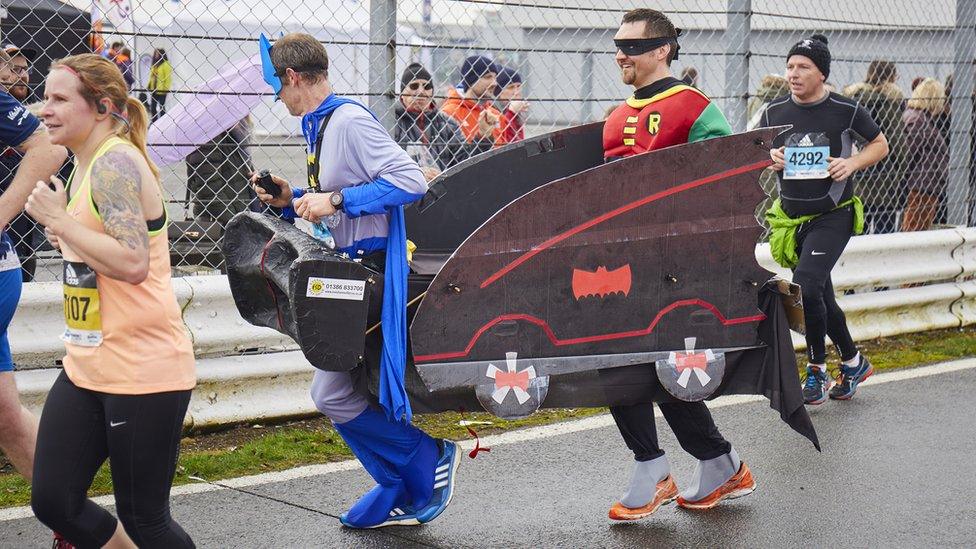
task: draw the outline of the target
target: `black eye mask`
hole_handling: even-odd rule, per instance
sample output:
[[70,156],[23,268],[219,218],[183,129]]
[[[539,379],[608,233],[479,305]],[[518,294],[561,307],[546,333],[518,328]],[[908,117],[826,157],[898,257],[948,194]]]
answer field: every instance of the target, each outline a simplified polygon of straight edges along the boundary
[[[614,39],[614,46],[627,56],[637,56],[651,51],[674,41],[677,45],[677,37],[681,35],[682,30],[676,29],[677,32],[675,37],[662,37],[639,39]],[[680,46],[676,45],[674,59],[677,59]]]

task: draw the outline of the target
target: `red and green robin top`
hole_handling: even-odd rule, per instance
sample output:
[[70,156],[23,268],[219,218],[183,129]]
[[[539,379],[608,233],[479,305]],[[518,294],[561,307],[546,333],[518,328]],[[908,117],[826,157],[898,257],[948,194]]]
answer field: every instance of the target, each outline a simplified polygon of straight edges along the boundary
[[675,145],[728,135],[732,133],[730,125],[719,108],[700,91],[674,78],[669,77],[642,88],[613,111],[606,121],[603,134],[605,159],[625,157]]

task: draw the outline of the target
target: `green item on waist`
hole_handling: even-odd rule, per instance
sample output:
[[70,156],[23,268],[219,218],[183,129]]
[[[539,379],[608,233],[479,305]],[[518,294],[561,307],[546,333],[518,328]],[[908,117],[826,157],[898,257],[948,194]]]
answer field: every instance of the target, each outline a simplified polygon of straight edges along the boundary
[[[769,240],[772,257],[781,266],[792,269],[798,264],[796,237],[798,227],[824,214],[815,214],[790,218],[782,208],[780,199],[776,199],[764,216],[771,230]],[[853,235],[862,235],[864,228],[864,208],[862,200],[857,195],[838,205],[834,210],[853,205],[854,218],[853,229]]]

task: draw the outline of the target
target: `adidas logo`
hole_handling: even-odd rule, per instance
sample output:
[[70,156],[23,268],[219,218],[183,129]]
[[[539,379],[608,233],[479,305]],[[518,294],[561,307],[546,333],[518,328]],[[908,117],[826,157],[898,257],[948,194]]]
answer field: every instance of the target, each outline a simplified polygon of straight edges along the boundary
[[435,489],[444,487],[449,483],[449,479],[450,473],[451,462],[447,462],[437,467],[435,471]]
[[65,268],[64,279],[66,285],[73,286],[78,286],[79,280],[76,272],[72,265],[68,264]]
[[803,147],[812,147],[813,143],[809,135],[805,135],[799,143],[798,146]]

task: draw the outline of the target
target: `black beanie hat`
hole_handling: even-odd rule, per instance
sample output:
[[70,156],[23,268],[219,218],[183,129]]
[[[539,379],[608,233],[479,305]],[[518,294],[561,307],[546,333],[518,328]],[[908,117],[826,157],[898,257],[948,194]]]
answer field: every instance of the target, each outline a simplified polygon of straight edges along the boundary
[[409,83],[415,80],[423,80],[432,81],[431,74],[419,63],[414,62],[407,66],[402,75],[401,80],[401,89],[405,88]]
[[510,85],[508,84],[522,83],[522,79],[519,73],[513,69],[506,67],[499,67],[499,71],[496,78],[497,86],[500,89]]
[[794,55],[801,55],[807,57],[813,61],[813,62],[823,74],[826,80],[829,76],[830,71],[831,55],[828,46],[828,40],[823,34],[815,34],[810,37],[800,41],[791,48],[787,56],[787,61]]
[[480,79],[486,73],[492,72],[497,74],[499,70],[496,64],[488,57],[479,55],[473,55],[465,59],[461,67],[461,84],[463,89],[466,90]]

